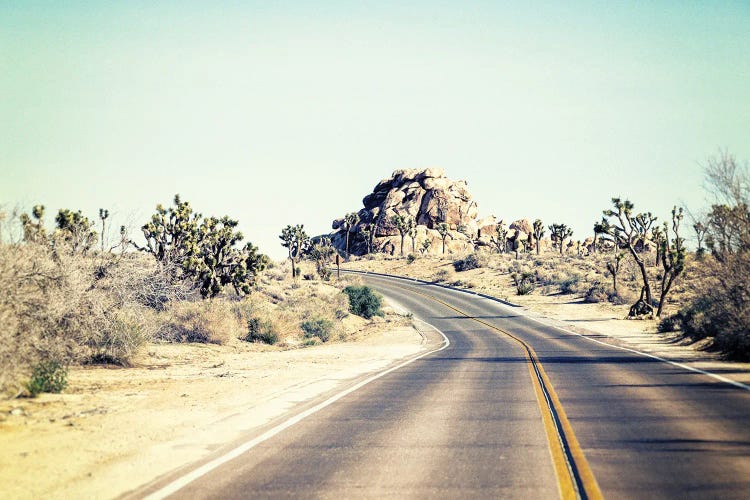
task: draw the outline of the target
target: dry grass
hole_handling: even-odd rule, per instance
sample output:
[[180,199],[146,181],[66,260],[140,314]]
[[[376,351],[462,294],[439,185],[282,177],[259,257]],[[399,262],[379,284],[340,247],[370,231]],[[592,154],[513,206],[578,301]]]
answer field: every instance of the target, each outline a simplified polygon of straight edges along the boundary
[[156,335],[156,339],[172,342],[189,342],[210,343],[222,345],[228,343],[233,339],[241,336],[247,332],[245,326],[230,302],[222,299],[210,299],[193,302],[181,301],[171,303],[164,313],[162,313],[163,323]]

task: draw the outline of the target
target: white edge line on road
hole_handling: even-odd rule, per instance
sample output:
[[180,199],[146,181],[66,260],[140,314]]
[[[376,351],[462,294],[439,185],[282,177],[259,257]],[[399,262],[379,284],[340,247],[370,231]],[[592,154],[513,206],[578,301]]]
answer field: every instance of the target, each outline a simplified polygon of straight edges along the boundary
[[[545,326],[554,328],[560,331],[577,336],[602,345],[626,351],[657,360],[686,370],[705,375],[744,390],[750,391],[750,385],[745,384],[714,373],[671,360],[652,354],[626,347],[615,345],[592,338],[587,335],[575,332],[531,315],[525,308],[520,307],[519,313],[526,318]],[[499,303],[507,307],[503,302],[476,293],[471,291],[449,287],[451,289],[479,297],[496,305]],[[386,277],[406,280],[407,281],[417,281],[429,285],[434,285],[434,284],[406,277],[401,277],[393,275],[383,275]],[[378,273],[372,273],[364,272],[361,274],[371,274],[377,277]],[[610,338],[615,339],[617,338],[602,334]]]
[[[742,389],[750,391],[750,385],[739,382],[714,373],[671,360],[652,354],[626,347],[612,344],[591,337],[587,335],[572,331],[531,315],[526,311],[522,309],[521,314],[528,319],[547,327],[551,327],[569,334],[577,336],[602,345],[626,351],[650,358],[690,371],[702,374]],[[616,339],[616,337],[611,337],[605,334],[604,335],[610,338]]]
[[390,373],[406,366],[426,356],[446,349],[450,344],[449,339],[436,327],[420,319],[414,318],[432,328],[442,336],[444,340],[443,344],[440,348],[432,350],[412,358],[396,366],[378,373],[335,395],[313,407],[292,417],[255,438],[244,443],[223,455],[201,466],[187,474],[175,480],[143,498],[150,500],[163,499],[176,492],[192,482],[220,466],[236,458],[261,443],[271,438],[304,419],[368,384]]

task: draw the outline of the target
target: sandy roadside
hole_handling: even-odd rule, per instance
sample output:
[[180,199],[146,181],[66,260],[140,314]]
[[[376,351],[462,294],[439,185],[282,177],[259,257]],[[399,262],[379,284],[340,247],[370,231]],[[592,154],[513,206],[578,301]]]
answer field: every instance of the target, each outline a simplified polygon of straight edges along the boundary
[[381,369],[401,358],[417,353],[425,348],[419,333],[411,327],[381,324],[371,324],[355,342],[326,344],[310,348],[285,351],[238,341],[227,346],[150,344],[134,368],[89,367],[73,369],[70,374],[70,385],[63,395],[44,394],[37,398],[0,401],[0,498],[111,498],[150,481],[167,472],[201,458],[214,449],[287,412],[297,404],[333,389],[360,375]]
[[538,289],[529,295],[517,296],[509,275],[496,269],[480,268],[458,273],[453,272],[452,259],[423,258],[409,264],[403,259],[356,260],[346,264],[347,269],[385,273],[427,280],[431,280],[439,270],[449,271],[452,280],[458,280],[470,285],[470,290],[506,300],[523,307],[526,314],[550,324],[612,344],[651,354],[698,369],[715,373],[732,380],[750,385],[750,363],[723,361],[717,353],[702,350],[703,343],[692,343],[680,337],[679,333],[658,333],[656,320],[626,320],[629,305],[614,306],[608,303],[585,303],[582,297],[571,294],[542,295]]

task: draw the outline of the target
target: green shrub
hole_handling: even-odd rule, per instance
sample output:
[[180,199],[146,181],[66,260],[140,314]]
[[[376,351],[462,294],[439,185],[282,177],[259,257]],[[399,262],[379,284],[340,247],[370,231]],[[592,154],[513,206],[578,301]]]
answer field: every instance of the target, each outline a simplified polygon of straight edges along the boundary
[[560,292],[563,294],[567,294],[576,293],[578,290],[578,285],[580,281],[580,276],[576,275],[572,275],[564,278],[558,281],[557,283],[560,288]]
[[679,324],[679,318],[677,315],[673,315],[662,318],[659,322],[657,326],[657,331],[663,333],[673,332],[676,331]]
[[715,337],[719,332],[718,325],[727,319],[715,305],[713,300],[707,296],[697,298],[689,305],[681,310],[678,314],[683,332],[692,339],[697,340],[709,337]]
[[408,254],[406,259],[407,263],[407,264],[411,264],[416,261],[417,258],[415,254],[409,253],[411,254]]
[[59,362],[52,360],[47,360],[38,363],[34,367],[29,382],[25,385],[32,398],[43,392],[52,393],[60,393],[67,385],[67,368]]
[[440,270],[436,271],[433,277],[434,282],[443,282],[449,280],[451,276],[451,272],[447,269],[438,269]]
[[460,272],[479,268],[483,266],[479,259],[476,253],[474,253],[469,255],[462,259],[459,259],[453,262],[453,266],[456,272]]
[[323,342],[329,341],[330,333],[333,327],[333,323],[331,321],[321,318],[314,318],[303,322],[302,322],[300,326],[304,333],[306,338],[318,337]]
[[324,264],[322,265],[318,265],[316,269],[318,274],[323,281],[330,281],[330,280],[332,276],[332,271]]
[[272,322],[253,317],[247,321],[247,326],[248,334],[242,339],[248,342],[260,342],[272,345],[278,343],[278,335]]
[[375,316],[384,316],[381,310],[382,302],[382,298],[370,288],[366,286],[348,286],[342,291],[349,297],[349,309],[351,313],[369,319]]
[[521,272],[513,272],[510,277],[512,278],[516,287],[517,295],[526,295],[530,293],[534,290],[535,286],[533,280],[534,274],[527,271]]
[[597,303],[604,302],[608,300],[608,294],[604,286],[599,283],[596,283],[587,291],[584,297],[584,301],[588,303]]

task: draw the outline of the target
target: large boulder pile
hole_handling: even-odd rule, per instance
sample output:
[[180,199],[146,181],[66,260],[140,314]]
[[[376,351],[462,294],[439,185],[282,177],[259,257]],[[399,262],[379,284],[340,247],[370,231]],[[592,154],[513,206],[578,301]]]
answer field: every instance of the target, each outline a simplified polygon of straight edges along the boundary
[[[361,231],[371,223],[374,227],[374,235],[372,239],[372,252],[400,253],[400,233],[391,218],[396,215],[413,218],[416,223],[416,236],[413,250],[411,237],[406,236],[404,244],[404,253],[419,252],[425,240],[430,240],[429,253],[442,253],[442,237],[437,229],[443,223],[447,224],[446,252],[462,253],[474,250],[477,245],[489,245],[491,237],[495,235],[497,220],[492,216],[479,219],[477,204],[473,199],[464,180],[454,181],[446,177],[443,169],[429,168],[424,170],[412,169],[395,171],[390,177],[379,182],[370,194],[363,198],[364,208],[358,211],[359,222],[348,229],[349,237],[349,253],[356,255],[362,255],[368,252],[368,242]],[[333,221],[332,228],[335,232],[331,236],[334,246],[344,253],[346,245],[346,226],[343,218]]]

